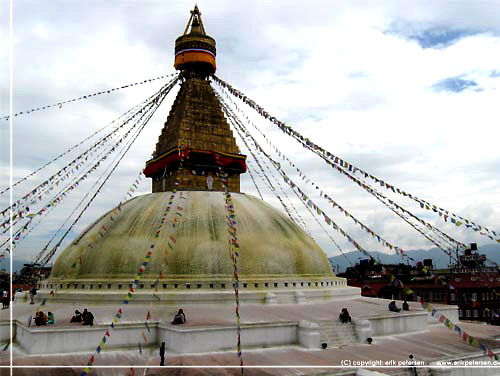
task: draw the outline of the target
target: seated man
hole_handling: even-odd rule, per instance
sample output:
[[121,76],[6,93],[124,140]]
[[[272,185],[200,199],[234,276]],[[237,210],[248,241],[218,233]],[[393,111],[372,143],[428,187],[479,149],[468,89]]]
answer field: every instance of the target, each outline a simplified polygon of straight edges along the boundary
[[347,309],[348,308],[343,308],[339,316],[339,318],[342,323],[346,323],[351,322],[351,318],[349,313]]
[[81,313],[77,310],[75,310],[75,315],[72,317],[70,322],[72,323],[75,322],[82,322],[82,317]]
[[405,311],[409,311],[409,305],[407,301],[405,300],[407,299],[405,299],[402,305],[402,309]]
[[51,325],[55,324],[55,316],[52,312],[48,312],[47,319],[47,324]]
[[175,316],[173,321],[172,322],[173,325],[183,324],[186,322],[186,318],[184,313],[182,309],[179,309],[178,313]]
[[88,325],[93,326],[94,317],[93,314],[85,309],[84,312],[83,325]]
[[388,306],[389,310],[389,311],[396,312],[400,312],[400,309],[396,306],[396,302],[395,301],[391,301]]
[[46,325],[47,323],[47,316],[41,311],[40,311],[36,314],[35,319],[35,325],[38,326]]

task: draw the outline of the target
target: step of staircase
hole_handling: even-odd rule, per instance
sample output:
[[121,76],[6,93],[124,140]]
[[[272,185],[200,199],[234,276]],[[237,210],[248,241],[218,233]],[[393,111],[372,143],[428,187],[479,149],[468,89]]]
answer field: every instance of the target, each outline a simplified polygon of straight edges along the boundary
[[315,322],[319,325],[320,339],[320,343],[327,343],[329,347],[341,347],[359,343],[359,341],[354,331],[353,324],[349,323],[342,324],[339,320],[321,320]]

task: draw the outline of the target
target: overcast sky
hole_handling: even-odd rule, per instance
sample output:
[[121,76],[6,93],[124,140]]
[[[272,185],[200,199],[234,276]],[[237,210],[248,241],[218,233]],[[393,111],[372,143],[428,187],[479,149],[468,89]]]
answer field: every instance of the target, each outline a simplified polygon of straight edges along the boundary
[[[500,230],[500,132],[498,126],[500,107],[500,1],[355,1],[343,2],[321,1],[198,1],[207,33],[217,40],[217,75],[322,147],[400,188],[494,230]],[[174,41],[182,33],[194,3],[181,1],[13,1],[14,113],[173,72]],[[110,122],[159,88],[164,80],[56,108],[17,117],[12,125],[14,177],[16,181]],[[393,244],[409,250],[434,246],[382,205],[266,121],[245,110],[285,154],[346,209]],[[176,92],[172,93],[155,115],[101,195],[68,238],[72,238],[99,215],[117,205],[152,152]],[[75,192],[16,248],[18,257],[35,256],[83,195]],[[2,1],[0,13],[1,116],[9,114],[9,4]],[[367,249],[390,252],[315,195],[313,187],[304,187],[314,200]],[[417,204],[393,195],[399,202],[463,242],[492,243],[488,239],[441,222],[437,216],[421,211]],[[0,121],[0,191],[9,185],[9,122]],[[295,198],[294,204],[308,223],[309,230],[329,256],[339,253]],[[48,169],[14,190],[14,198],[21,196],[55,169]],[[247,174],[242,177],[242,192],[257,194]],[[345,251],[354,249],[335,232],[330,232]],[[269,191],[265,191],[266,201],[280,207]],[[1,208],[8,206],[8,194],[0,197]],[[139,187],[142,194],[150,191],[149,181]],[[243,154],[247,151],[238,139]]]

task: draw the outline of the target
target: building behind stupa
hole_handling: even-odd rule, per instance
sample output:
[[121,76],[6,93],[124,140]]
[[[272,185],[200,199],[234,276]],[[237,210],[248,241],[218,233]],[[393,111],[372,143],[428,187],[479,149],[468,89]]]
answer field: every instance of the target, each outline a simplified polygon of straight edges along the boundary
[[[192,301],[202,302],[232,301],[233,268],[228,251],[227,214],[225,207],[220,173],[228,174],[227,187],[233,198],[240,249],[238,263],[241,300],[257,302],[292,302],[330,299],[338,295],[359,294],[359,290],[347,286],[344,279],[336,277],[325,254],[309,235],[280,211],[257,198],[240,192],[240,175],[246,171],[246,156],[241,153],[217,98],[210,84],[210,76],[216,69],[216,41],[206,34],[199,10],[195,6],[184,32],[175,42],[175,68],[180,71],[181,86],[159,138],[151,160],[147,161],[144,174],[152,180],[152,193],[134,198],[122,205],[118,216],[110,223],[111,210],[81,233],[61,254],[55,262],[50,278],[42,284],[42,294],[56,291],[55,298],[59,300],[84,300],[99,301],[120,300],[132,281],[152,240],[172,191],[176,188],[179,193],[172,207],[181,207],[182,213],[176,220],[175,228],[163,230],[155,243],[166,245],[172,235],[176,239],[172,249],[161,249],[153,254],[132,303],[150,300],[173,303]],[[109,227],[103,236],[98,235],[103,224]]]

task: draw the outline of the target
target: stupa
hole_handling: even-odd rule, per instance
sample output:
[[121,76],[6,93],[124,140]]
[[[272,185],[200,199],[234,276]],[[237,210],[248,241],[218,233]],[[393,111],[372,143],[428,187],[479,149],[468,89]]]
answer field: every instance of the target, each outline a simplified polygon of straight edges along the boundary
[[63,251],[54,264],[50,278],[41,284],[42,295],[56,290],[55,300],[86,300],[107,302],[122,299],[132,281],[150,244],[172,190],[176,187],[182,194],[182,202],[177,194],[177,204],[182,205],[182,213],[174,232],[163,231],[156,242],[165,248],[170,235],[175,235],[175,247],[166,254],[161,251],[154,253],[132,302],[159,301],[172,303],[193,302],[234,301],[232,286],[233,267],[228,252],[228,237],[222,184],[219,175],[220,170],[228,174],[228,188],[232,195],[236,217],[240,252],[238,262],[241,301],[260,302],[289,302],[325,300],[340,295],[359,295],[359,290],[347,286],[344,279],[335,276],[324,252],[300,227],[281,212],[258,198],[240,192],[240,175],[246,171],[246,156],[241,154],[219,102],[210,84],[210,76],[216,71],[216,41],[206,34],[199,9],[195,5],[183,35],[176,39],[174,68],[180,71],[181,86],[157,143],[152,159],[146,162],[144,174],[152,180],[152,193],[133,198],[121,206],[121,212],[104,235],[91,248],[87,245],[97,236],[102,225],[109,222],[111,210],[87,228]]

